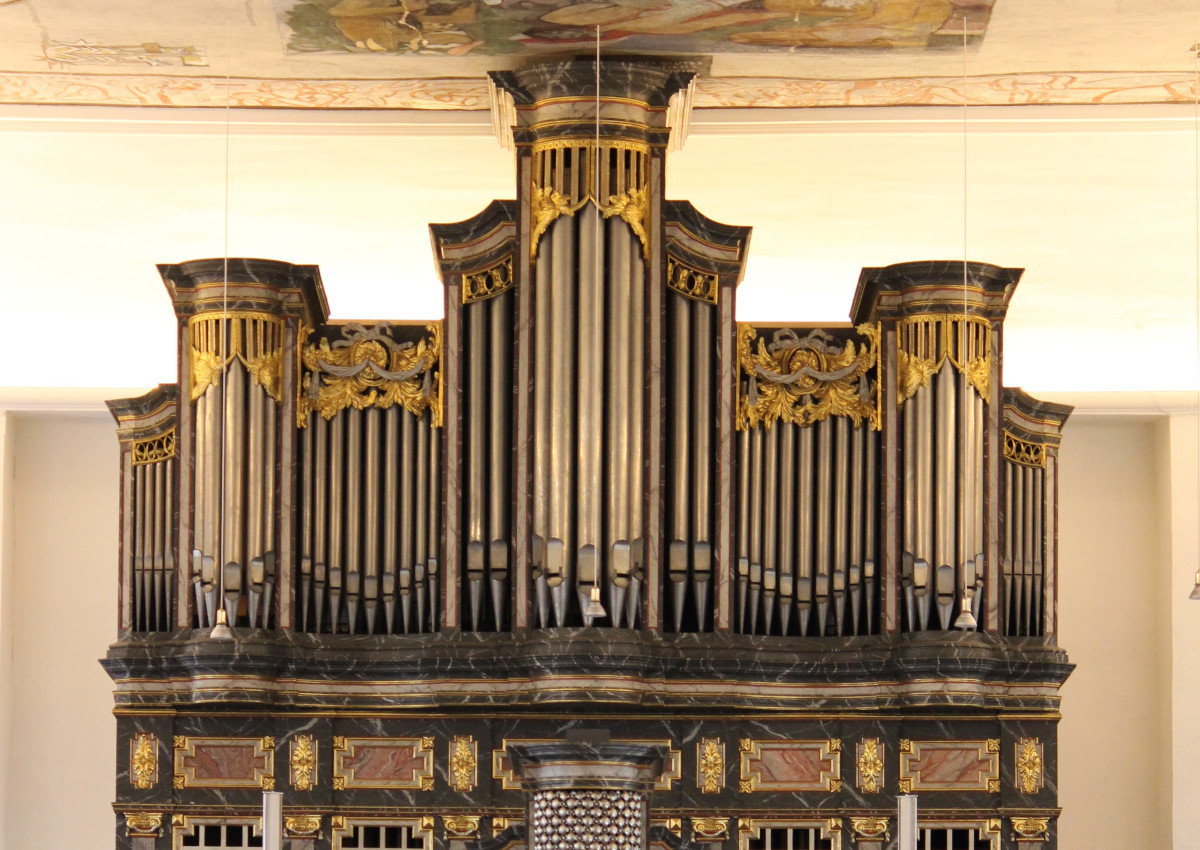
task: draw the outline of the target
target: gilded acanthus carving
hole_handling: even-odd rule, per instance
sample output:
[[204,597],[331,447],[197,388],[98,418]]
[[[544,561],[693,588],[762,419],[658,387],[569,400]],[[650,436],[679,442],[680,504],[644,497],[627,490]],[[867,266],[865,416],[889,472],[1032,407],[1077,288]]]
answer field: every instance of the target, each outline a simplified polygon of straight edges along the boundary
[[298,735],[290,743],[290,781],[293,788],[302,791],[311,790],[316,780],[317,752],[317,744],[312,735]]
[[833,416],[847,416],[858,426],[865,421],[877,431],[881,425],[878,404],[878,381],[869,375],[878,363],[879,327],[865,323],[855,330],[864,338],[858,346],[852,339],[840,345],[826,333],[816,329],[803,338],[788,328],[777,331],[769,345],[752,325],[743,323],[738,326],[737,357],[747,388],[738,403],[738,428],[742,430],[763,425],[768,427],[776,421],[806,426]]
[[236,360],[242,363],[252,380],[262,386],[269,396],[277,402],[281,402],[281,373],[284,321],[268,314],[248,312],[229,312],[225,313],[206,313],[193,316],[187,321],[190,344],[190,398],[193,403],[218,379],[219,374]]
[[476,783],[477,769],[477,745],[472,737],[459,735],[454,737],[450,743],[449,765],[450,769],[450,784],[454,790],[462,792],[469,792],[473,790]]
[[158,764],[157,741],[156,736],[151,733],[136,733],[131,740],[130,769],[130,776],[131,784],[136,788],[143,790],[151,788],[157,781],[158,775]]
[[332,343],[323,338],[318,343],[304,346],[302,357],[304,371],[297,423],[302,427],[306,424],[307,414],[314,411],[328,420],[343,409],[388,408],[396,404],[418,417],[430,409],[435,428],[441,425],[441,408],[439,372],[442,346],[441,322],[426,324],[427,336],[415,343],[396,343],[388,336],[386,322],[367,329],[354,323],[346,325],[346,338]]
[[897,325],[899,347],[898,360],[899,404],[911,398],[919,388],[928,386],[931,377],[937,373],[948,359],[957,371],[966,375],[969,385],[975,388],[985,403],[990,399],[991,355],[991,328],[986,319],[956,315],[924,315],[910,317],[900,320]]
[[718,793],[724,786],[725,763],[723,742],[715,738],[706,738],[697,743],[697,784],[702,793]]
[[867,793],[876,793],[880,791],[883,783],[884,765],[880,751],[879,740],[875,738],[861,740],[857,747],[857,785],[860,791]]
[[648,144],[636,141],[605,139],[599,144],[599,159],[605,166],[597,170],[597,142],[591,139],[559,139],[540,142],[533,146],[533,183],[530,194],[532,229],[530,237],[530,256],[536,258],[540,239],[554,221],[563,215],[572,216],[591,199],[604,218],[619,217],[626,222],[642,244],[644,256],[649,257],[649,242],[646,224],[650,215],[650,193],[648,183],[650,153]]
[[1036,738],[1021,738],[1016,745],[1016,787],[1028,795],[1039,791],[1043,784],[1043,769],[1042,746]]
[[125,812],[127,834],[131,837],[159,837],[161,830],[163,818],[163,813],[147,812]]

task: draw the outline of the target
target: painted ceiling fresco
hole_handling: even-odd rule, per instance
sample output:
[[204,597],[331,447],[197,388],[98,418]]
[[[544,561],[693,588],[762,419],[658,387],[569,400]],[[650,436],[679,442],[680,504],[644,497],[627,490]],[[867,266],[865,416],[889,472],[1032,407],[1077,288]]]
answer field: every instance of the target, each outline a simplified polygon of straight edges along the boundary
[[559,0],[275,0],[290,52],[386,52],[456,56],[582,50],[595,46],[598,35],[602,49],[634,53],[666,53],[783,52],[827,48],[917,49],[961,45],[965,31],[968,41],[978,41],[985,32],[994,0],[616,0],[576,3]]

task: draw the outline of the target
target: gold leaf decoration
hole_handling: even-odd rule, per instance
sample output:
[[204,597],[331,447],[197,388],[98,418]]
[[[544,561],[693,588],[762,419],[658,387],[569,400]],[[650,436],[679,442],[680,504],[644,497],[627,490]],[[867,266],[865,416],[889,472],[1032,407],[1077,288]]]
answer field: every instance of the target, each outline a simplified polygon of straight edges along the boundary
[[728,837],[728,818],[708,817],[706,818],[692,818],[692,824],[693,832],[696,837],[707,840],[722,839]]
[[930,380],[947,360],[966,378],[969,385],[975,388],[985,403],[990,401],[991,355],[991,325],[985,318],[957,315],[920,315],[903,318],[897,322],[898,351],[898,403],[902,404],[921,388],[929,386]]
[[462,289],[462,303],[467,304],[493,297],[511,288],[514,282],[512,258],[510,254],[494,265],[477,272],[465,274],[463,278]]
[[743,430],[761,425],[769,428],[776,420],[804,427],[833,416],[846,416],[858,427],[866,421],[875,431],[880,428],[877,373],[873,380],[869,374],[878,367],[879,325],[863,324],[856,329],[863,340],[857,347],[852,339],[841,345],[823,331],[815,330],[801,339],[792,329],[778,330],[769,346],[752,325],[739,323],[737,335],[737,357],[742,376],[739,385],[737,428]]
[[876,793],[880,791],[883,778],[884,764],[879,749],[879,740],[872,738],[861,741],[858,746],[857,773],[857,784],[860,791],[866,793]]
[[225,312],[196,314],[188,319],[190,376],[191,380],[190,398],[193,403],[212,385],[218,381],[223,370],[239,360],[253,381],[260,385],[275,402],[281,402],[281,372],[284,322],[281,318],[264,313],[250,312]]
[[151,788],[157,781],[158,772],[157,739],[152,733],[137,733],[131,740],[130,771],[133,787],[144,790]]
[[481,817],[477,815],[448,815],[442,818],[447,835],[462,838],[474,837],[478,835]]
[[1004,455],[1006,460],[1020,465],[1038,468],[1044,468],[1046,464],[1045,445],[1024,441],[1012,434],[1006,430],[1004,434]]
[[296,815],[285,818],[285,825],[288,836],[301,838],[314,837],[319,833],[321,820],[319,815]]
[[643,246],[643,255],[649,259],[649,242],[644,222],[649,218],[650,206],[649,189],[631,189],[619,195],[610,195],[607,204],[600,208],[605,219],[618,216],[628,224]]
[[132,465],[136,466],[154,463],[174,457],[176,449],[175,444],[175,428],[172,429],[157,437],[133,441],[131,449],[132,453]]
[[1025,793],[1030,794],[1034,793],[1042,787],[1042,773],[1043,769],[1042,748],[1036,738],[1021,738],[1016,747],[1017,751],[1016,765],[1017,769],[1017,787]]
[[347,338],[331,344],[327,338],[305,347],[302,356],[304,370],[298,417],[302,428],[306,423],[308,414],[315,411],[327,420],[344,409],[388,408],[398,405],[418,417],[430,409],[434,428],[441,425],[440,365],[442,344],[441,322],[426,324],[427,335],[414,344],[398,344],[388,336],[386,322],[368,329],[354,324],[347,324]]
[[724,786],[725,763],[723,745],[719,739],[704,739],[697,745],[698,755],[697,775],[699,789],[704,793],[718,793]]
[[162,826],[163,814],[151,812],[125,812],[127,834],[131,837],[158,837]]
[[290,744],[290,779],[292,786],[295,790],[304,791],[311,790],[315,784],[315,779],[317,762],[316,743],[312,735],[301,735],[294,738]]
[[1048,830],[1049,818],[1044,818],[1027,817],[1025,818],[1013,818],[1012,823],[1015,834],[1021,838],[1034,838],[1045,835]]
[[450,754],[449,761],[451,786],[454,790],[462,792],[470,792],[476,784],[477,766],[477,749],[475,741],[469,736],[455,736],[450,745]]
[[536,257],[538,245],[540,238],[554,220],[563,215],[574,215],[569,199],[551,187],[544,188],[535,188],[532,193],[530,206],[533,223],[533,231],[531,235],[531,257]]
[[884,817],[851,817],[851,828],[859,839],[877,839],[888,840],[888,819]]

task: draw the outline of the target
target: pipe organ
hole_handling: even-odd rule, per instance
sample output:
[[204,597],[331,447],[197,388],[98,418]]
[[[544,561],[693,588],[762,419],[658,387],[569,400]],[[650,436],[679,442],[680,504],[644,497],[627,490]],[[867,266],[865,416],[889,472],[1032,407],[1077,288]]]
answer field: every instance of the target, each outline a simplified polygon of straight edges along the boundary
[[317,268],[257,259],[202,260],[158,267],[178,317],[179,382],[111,405],[121,445],[120,637],[102,662],[116,683],[118,847],[204,847],[206,824],[251,836],[259,791],[283,790],[290,845],[298,850],[368,846],[508,848],[557,846],[563,830],[589,841],[606,817],[619,817],[629,846],[718,844],[750,850],[787,833],[815,848],[883,848],[900,793],[916,793],[944,829],[990,847],[1055,846],[1057,694],[1071,667],[1056,641],[1057,452],[1068,409],[1001,386],[1003,319],[1021,272],[975,262],[913,262],[863,270],[847,325],[738,324],[734,307],[751,234],[663,196],[665,156],[685,135],[693,65],[645,60],[571,61],[492,74],[495,119],[516,160],[516,200],[493,202],[472,220],[430,226],[446,311],[439,322],[331,322]]

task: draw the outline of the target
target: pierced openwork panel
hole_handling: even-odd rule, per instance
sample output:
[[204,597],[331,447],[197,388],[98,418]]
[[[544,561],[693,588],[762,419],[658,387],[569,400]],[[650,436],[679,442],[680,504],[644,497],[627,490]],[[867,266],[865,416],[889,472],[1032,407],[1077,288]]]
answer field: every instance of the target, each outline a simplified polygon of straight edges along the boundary
[[604,846],[613,850],[640,850],[643,846],[646,826],[643,795],[630,791],[568,791],[552,790],[534,793],[531,798],[530,811],[532,830],[530,845],[533,850],[571,850],[594,845],[602,839]]
[[178,815],[172,830],[172,850],[182,850],[182,848],[195,848],[199,850],[230,850],[257,847],[263,847],[263,838],[259,819],[194,818]]

